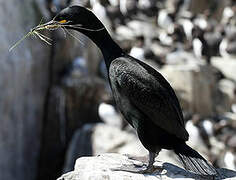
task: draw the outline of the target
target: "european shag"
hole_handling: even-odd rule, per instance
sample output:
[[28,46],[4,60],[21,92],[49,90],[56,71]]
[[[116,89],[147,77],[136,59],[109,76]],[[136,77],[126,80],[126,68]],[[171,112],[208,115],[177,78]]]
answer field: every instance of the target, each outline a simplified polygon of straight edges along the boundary
[[110,84],[115,102],[124,117],[137,132],[139,138],[144,147],[149,151],[149,162],[145,171],[143,172],[150,172],[153,168],[154,159],[161,149],[174,150],[183,164],[185,169],[201,175],[206,175],[215,176],[217,173],[216,169],[209,163],[197,152],[190,147],[185,143],[188,139],[189,135],[185,128],[183,116],[179,102],[173,89],[164,77],[154,69],[145,63],[126,54],[113,40],[99,19],[89,10],[80,6],[72,6],[63,10],[53,18],[53,20],[39,27],[45,27],[48,29],[53,29],[59,26],[78,31],[84,34],[92,40],[100,49],[104,57]]

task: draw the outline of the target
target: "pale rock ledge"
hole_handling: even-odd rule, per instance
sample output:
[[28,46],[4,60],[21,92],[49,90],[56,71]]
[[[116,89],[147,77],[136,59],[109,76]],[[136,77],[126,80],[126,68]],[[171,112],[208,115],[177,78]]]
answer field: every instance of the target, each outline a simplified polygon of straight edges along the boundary
[[[124,155],[113,153],[106,153],[106,154],[90,157],[82,157],[77,160],[75,166],[74,171],[65,174],[61,176],[58,180],[155,180],[162,179],[160,180],[181,179],[191,180],[198,179],[209,179],[207,178],[200,178],[199,176],[189,172],[181,168],[169,163],[164,163],[157,161],[154,164],[155,166],[163,168],[158,170],[152,174],[141,174],[122,171],[118,171],[117,169],[123,169],[136,170],[145,166],[143,162],[145,162],[144,158],[136,157],[131,157],[128,155]],[[222,169],[217,169],[221,177],[216,179],[224,179],[231,180],[236,179],[236,172],[231,170],[221,168]],[[111,170],[115,168],[117,170]]]

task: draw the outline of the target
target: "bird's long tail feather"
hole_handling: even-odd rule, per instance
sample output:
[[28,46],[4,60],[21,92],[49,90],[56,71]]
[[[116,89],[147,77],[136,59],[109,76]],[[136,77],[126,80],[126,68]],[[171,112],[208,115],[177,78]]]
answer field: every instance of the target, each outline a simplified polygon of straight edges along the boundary
[[174,151],[178,156],[182,163],[185,169],[196,174],[202,175],[205,176],[209,176],[213,177],[213,180],[217,175],[217,170],[206,160],[196,151],[184,143],[183,143],[174,149]]

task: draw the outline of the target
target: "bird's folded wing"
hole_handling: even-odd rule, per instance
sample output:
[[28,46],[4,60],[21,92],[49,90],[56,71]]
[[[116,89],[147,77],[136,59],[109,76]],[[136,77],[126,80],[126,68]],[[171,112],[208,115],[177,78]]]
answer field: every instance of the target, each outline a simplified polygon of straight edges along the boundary
[[160,74],[159,80],[165,82],[158,82],[156,78],[151,74],[154,72],[149,72],[141,67],[137,72],[137,68],[135,74],[132,69],[127,69],[122,73],[118,73],[115,75],[123,95],[125,95],[129,100],[131,104],[152,121],[158,126],[162,128],[168,132],[175,135],[180,138],[184,140],[188,140],[188,134],[184,127],[182,112],[177,99],[172,89],[171,90],[168,83]]

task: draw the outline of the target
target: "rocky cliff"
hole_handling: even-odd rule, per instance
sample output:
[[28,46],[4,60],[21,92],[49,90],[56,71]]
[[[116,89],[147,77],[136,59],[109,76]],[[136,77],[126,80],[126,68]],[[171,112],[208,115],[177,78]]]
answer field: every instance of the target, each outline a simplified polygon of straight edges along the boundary
[[31,180],[35,178],[36,173],[40,142],[40,133],[43,116],[44,103],[44,99],[48,81],[47,82],[48,53],[47,46],[35,39],[29,38],[25,39],[21,44],[10,52],[9,49],[14,43],[27,33],[28,30],[39,22],[41,16],[35,5],[35,1],[31,0],[20,1],[16,0],[7,0],[9,1],[0,0],[0,40],[1,44],[0,49],[0,87],[1,91],[0,98],[0,115],[1,113],[0,123],[0,179],[5,180],[17,179],[20,180]]

